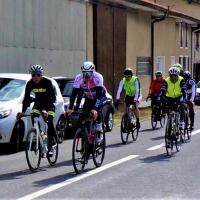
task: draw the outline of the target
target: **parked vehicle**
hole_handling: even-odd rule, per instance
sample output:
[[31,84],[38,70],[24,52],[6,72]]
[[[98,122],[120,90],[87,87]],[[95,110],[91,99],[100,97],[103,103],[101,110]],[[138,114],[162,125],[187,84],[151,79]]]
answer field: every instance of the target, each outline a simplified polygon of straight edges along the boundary
[[196,91],[195,100],[195,104],[200,104],[200,80],[196,85]]
[[[32,127],[31,117],[23,118],[19,121],[16,120],[16,114],[22,110],[22,102],[24,98],[25,88],[26,84],[31,77],[31,75],[29,74],[5,73],[0,73],[0,144],[10,144],[11,149],[15,152],[17,152],[23,142],[26,138],[27,131]],[[56,115],[54,119],[54,123],[55,127],[59,130],[59,120],[62,115],[64,111],[64,102],[58,85],[55,80],[49,78],[52,82],[55,89],[57,102],[55,103],[56,109]],[[30,113],[33,103],[31,103],[31,106],[27,109],[26,114]]]
[[[65,109],[66,111],[69,105],[69,100],[72,93],[74,80],[73,78],[59,77],[53,77],[57,82],[60,88],[63,97],[64,99]],[[108,99],[106,104],[104,106],[102,111],[105,124],[106,132],[108,132],[112,131],[113,125],[113,118],[114,110],[113,99],[111,95],[107,92],[106,95]],[[78,118],[77,113],[73,113],[75,114],[72,114],[68,121],[67,125],[65,126],[65,130],[70,128],[71,129],[77,129],[78,127],[77,120]],[[82,107],[84,102],[84,98],[83,98],[81,103],[80,108]]]

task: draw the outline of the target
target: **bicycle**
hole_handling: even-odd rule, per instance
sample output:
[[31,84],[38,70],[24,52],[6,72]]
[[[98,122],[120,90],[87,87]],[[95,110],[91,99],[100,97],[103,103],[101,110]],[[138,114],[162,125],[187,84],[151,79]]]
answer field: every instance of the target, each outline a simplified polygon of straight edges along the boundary
[[96,130],[96,124],[89,112],[80,112],[79,115],[80,128],[77,130],[73,140],[72,152],[72,156],[73,166],[76,173],[78,174],[82,173],[92,154],[93,163],[94,162],[95,167],[100,167],[102,164],[104,159],[105,153],[105,142],[106,144],[105,137],[105,133],[104,128],[103,126],[102,140],[101,142],[97,142],[98,134]]
[[[51,166],[55,165],[57,161],[58,155],[58,142],[57,144],[55,137],[54,140],[54,145],[52,146],[53,156],[51,157],[47,155],[48,150],[47,145],[48,144],[45,145],[43,140],[42,135],[46,135],[45,137],[47,138],[47,133],[48,121],[44,120],[45,123],[44,124],[43,130],[42,130],[40,121],[39,117],[34,117],[34,123],[33,127],[28,130],[25,143],[25,151],[27,163],[29,168],[32,172],[36,172],[40,166],[41,158],[47,158],[48,161]],[[33,116],[31,115],[25,115],[22,117]]]
[[166,118],[165,114],[161,111],[163,111],[162,108],[161,104],[159,103],[157,103],[153,105],[151,115],[151,121],[152,129],[155,130],[157,126],[157,122],[159,121],[161,126],[162,128],[165,123],[166,119]]
[[139,128],[138,130],[136,127],[136,120],[132,111],[132,105],[128,105],[130,106],[127,106],[126,111],[123,115],[121,120],[121,124],[120,128],[121,136],[122,143],[125,144],[128,142],[129,135],[131,134],[132,136],[133,141],[136,141],[138,137]]
[[182,135],[183,131],[179,129],[180,119],[180,115],[179,111],[180,105],[174,104],[176,105],[167,108],[168,112],[167,113],[167,121],[165,131],[165,143],[166,151],[168,156],[171,156],[173,152],[173,148],[174,146],[176,147],[176,151],[178,152],[180,151],[180,147],[182,142]]

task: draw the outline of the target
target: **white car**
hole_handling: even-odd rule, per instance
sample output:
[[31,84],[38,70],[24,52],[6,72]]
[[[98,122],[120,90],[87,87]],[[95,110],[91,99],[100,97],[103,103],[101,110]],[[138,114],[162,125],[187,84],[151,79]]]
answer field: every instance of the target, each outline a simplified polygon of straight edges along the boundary
[[[22,144],[25,140],[27,131],[32,127],[31,117],[24,117],[19,121],[16,120],[16,114],[22,111],[22,102],[24,98],[25,88],[27,82],[31,79],[31,74],[4,73],[0,73],[0,144],[10,144],[11,149],[15,152],[17,152]],[[56,81],[50,78],[49,79],[51,80],[55,90],[56,96],[56,101],[55,105],[56,109],[56,115],[54,119],[54,126],[57,127],[59,123],[60,116],[64,113],[64,101],[59,88]],[[27,109],[26,114],[29,114],[34,103],[31,103],[30,107]]]

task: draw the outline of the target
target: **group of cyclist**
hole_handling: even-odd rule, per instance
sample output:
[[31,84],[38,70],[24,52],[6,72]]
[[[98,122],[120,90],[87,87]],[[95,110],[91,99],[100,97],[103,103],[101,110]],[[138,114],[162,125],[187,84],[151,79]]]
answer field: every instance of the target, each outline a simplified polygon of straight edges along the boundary
[[184,71],[181,64],[177,63],[170,68],[169,69],[168,73],[169,75],[164,79],[161,71],[158,71],[155,73],[156,79],[152,81],[151,86],[150,84],[149,94],[147,98],[147,99],[151,97],[152,101],[151,107],[156,104],[158,103],[162,104],[162,109],[163,109],[162,113],[165,115],[167,111],[166,110],[166,106],[171,108],[172,106],[177,104],[180,105],[180,110],[179,108],[180,114],[180,129],[184,129],[185,125],[185,112],[187,108],[185,105],[188,105],[189,109],[190,126],[190,130],[191,132],[194,128],[194,107],[195,89],[196,85],[194,80],[192,79],[191,74],[189,71]]
[[[95,71],[95,65],[91,62],[88,61],[83,63],[81,69],[81,73],[77,75],[74,82],[72,94],[70,98],[70,103],[67,111],[65,111],[64,116],[69,115],[73,112],[78,110],[82,99],[84,96],[85,100],[83,107],[83,111],[90,112],[94,120],[96,120],[96,127],[98,134],[98,140],[101,141],[103,128],[102,121],[100,113],[102,108],[106,101],[106,90],[104,83],[103,76],[99,73]],[[181,64],[176,64],[169,69],[169,76],[165,80],[160,70],[155,73],[156,79],[151,82],[148,98],[151,97],[152,101],[151,107],[158,102],[162,102],[163,110],[165,110],[165,101],[167,105],[171,105],[177,102],[181,104],[187,102],[189,106],[191,124],[190,129],[193,130],[194,126],[194,111],[195,81],[192,79],[189,71],[183,71]],[[32,109],[32,118],[42,115],[48,122],[48,136],[49,140],[48,147],[48,156],[52,155],[52,141],[53,136],[57,140],[56,132],[53,123],[53,118],[55,114],[55,108],[54,104],[56,100],[55,92],[51,81],[43,76],[43,67],[39,65],[33,65],[30,69],[30,73],[32,77],[28,82],[25,89],[25,96],[23,102],[22,112],[17,113],[17,119],[22,118],[27,108],[33,100],[31,96],[34,92],[34,105]],[[126,107],[132,105],[133,111],[136,118],[136,128],[140,130],[140,114],[138,106],[142,98],[139,79],[134,75],[132,69],[126,68],[124,71],[124,78],[120,81],[116,97],[116,104],[118,104],[122,90],[125,89],[125,101]],[[182,129],[184,126],[184,107],[183,106],[179,117],[181,121],[180,125]]]

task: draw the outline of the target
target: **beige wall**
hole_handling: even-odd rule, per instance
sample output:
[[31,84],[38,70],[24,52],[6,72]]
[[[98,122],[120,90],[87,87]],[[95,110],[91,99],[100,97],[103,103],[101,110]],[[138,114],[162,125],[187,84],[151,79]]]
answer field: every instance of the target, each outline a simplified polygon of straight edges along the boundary
[[[200,19],[200,4],[192,3],[190,4],[189,5],[187,0],[156,0],[156,3],[161,4],[166,6],[170,6],[171,9],[176,9],[174,10],[180,11],[195,18],[196,18]],[[150,0],[153,2],[155,2],[155,0]]]
[[[151,55],[151,15],[147,13],[138,11],[139,12],[128,12],[127,15],[127,53],[126,62],[127,66],[132,68],[135,73],[136,69],[136,60],[138,56],[150,57]],[[142,90],[143,101],[145,97],[146,98],[151,79],[151,76],[147,75],[143,76],[139,76],[140,81]]]
[[189,60],[189,66],[191,66],[191,28],[189,25],[188,30],[188,48],[180,48],[179,39],[179,27],[176,23],[175,19],[171,18],[169,18],[159,23],[155,23],[155,29],[154,40],[155,38],[154,47],[154,70],[156,70],[157,58],[157,56],[165,56],[165,73],[167,73],[168,69],[171,65],[171,56],[175,56],[175,61],[179,63],[179,56],[181,55],[185,56],[188,55],[190,59]]
[[86,44],[86,59],[90,61],[93,61],[93,5],[88,3],[86,3],[86,34],[87,32],[86,41],[87,39]]

